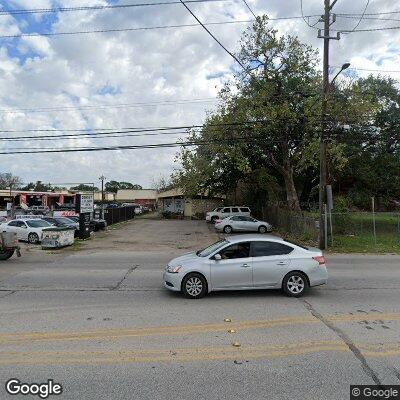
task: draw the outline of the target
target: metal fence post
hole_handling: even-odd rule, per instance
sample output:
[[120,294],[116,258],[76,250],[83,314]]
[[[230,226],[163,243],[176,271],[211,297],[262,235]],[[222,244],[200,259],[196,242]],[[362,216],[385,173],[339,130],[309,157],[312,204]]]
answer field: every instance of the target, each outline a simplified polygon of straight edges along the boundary
[[373,231],[375,247],[377,245],[376,228],[375,211],[375,200],[373,196],[372,199],[372,207],[373,225]]

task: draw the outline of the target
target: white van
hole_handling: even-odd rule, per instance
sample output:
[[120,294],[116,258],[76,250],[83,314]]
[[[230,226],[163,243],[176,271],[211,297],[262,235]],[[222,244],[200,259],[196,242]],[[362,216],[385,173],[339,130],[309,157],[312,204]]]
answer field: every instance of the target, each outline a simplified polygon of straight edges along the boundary
[[227,217],[234,216],[250,216],[251,212],[249,207],[241,206],[227,206],[229,207],[218,208],[212,211],[206,213],[206,221],[209,222],[216,223],[214,222],[218,219],[223,219]]

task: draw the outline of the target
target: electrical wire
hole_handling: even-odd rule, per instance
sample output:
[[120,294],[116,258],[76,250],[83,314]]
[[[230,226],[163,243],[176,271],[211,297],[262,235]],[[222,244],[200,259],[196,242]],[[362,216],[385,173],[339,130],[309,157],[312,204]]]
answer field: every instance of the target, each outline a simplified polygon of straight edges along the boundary
[[[310,24],[308,20],[305,18],[309,18],[311,16],[306,16],[304,15],[303,6],[303,0],[300,0],[300,5],[301,15],[303,20],[309,27],[314,29],[318,29],[319,28],[315,28],[316,24],[319,22],[319,18],[315,24]],[[319,14],[318,17],[320,18]]]
[[105,104],[101,105],[73,106],[58,107],[38,108],[31,108],[9,109],[0,109],[0,114],[34,113],[49,112],[53,112],[73,110],[84,110],[118,108],[128,108],[158,106],[180,105],[185,104],[200,104],[214,102],[219,99],[212,97],[207,98],[189,99],[183,99],[177,100],[153,102],[131,103]]
[[243,70],[247,71],[247,69],[236,56],[225,47],[207,28],[192,11],[185,3],[183,0],[179,0],[180,2],[188,11],[203,28],[219,45],[220,47],[224,49],[226,53],[230,55],[243,69]]
[[[129,133],[136,133],[159,132],[175,130],[186,130],[200,128],[204,128],[206,125],[187,125],[185,126],[168,127],[152,128],[144,128],[146,129],[139,128],[135,128],[127,130],[114,130],[106,132],[90,132],[79,134],[52,135],[30,136],[5,137],[0,137],[0,140],[6,140],[4,141],[19,139],[29,139],[33,140],[38,138],[42,138],[51,139],[63,137],[73,138],[88,137],[94,137],[100,135],[124,134]],[[217,128],[218,127],[230,127],[245,126],[257,123],[263,123],[266,121],[258,120],[253,121],[249,121],[226,123],[212,124],[208,124],[207,127]]]
[[[105,29],[91,30],[75,31],[67,32],[52,32],[30,33],[25,33],[9,35],[0,35],[0,39],[11,39],[15,38],[36,37],[55,37],[59,36],[80,35],[92,34],[107,33],[129,32],[159,30],[177,28],[181,28],[198,27],[198,24],[179,24],[175,25],[166,25],[146,27],[128,28]],[[204,25],[226,25],[233,24],[250,23],[255,20],[237,20],[235,21],[230,21],[212,22],[204,23]]]
[[352,30],[349,32],[354,32],[358,27],[362,21],[365,15],[365,13],[367,9],[370,2],[370,0],[367,0],[366,3],[366,4],[359,20]]
[[257,18],[256,14],[254,12],[247,2],[246,0],[242,0],[245,5],[247,8],[251,13],[255,19]]
[[[164,1],[147,3],[125,4],[114,4],[91,6],[62,7],[47,8],[25,9],[12,9],[4,10],[4,9],[0,11],[0,16],[5,15],[13,15],[34,14],[55,13],[64,12],[87,11],[109,10],[112,9],[124,9],[140,7],[157,6],[166,5],[170,5],[179,4],[180,2],[176,0],[170,1]],[[233,0],[187,0],[188,3],[197,3],[220,2],[229,2]]]

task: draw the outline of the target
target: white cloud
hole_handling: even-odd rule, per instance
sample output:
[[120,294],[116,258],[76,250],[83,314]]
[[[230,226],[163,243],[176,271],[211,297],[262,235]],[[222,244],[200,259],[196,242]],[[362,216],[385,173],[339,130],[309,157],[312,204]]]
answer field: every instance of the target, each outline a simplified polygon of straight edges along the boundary
[[[215,96],[234,61],[207,34],[201,27],[186,28],[54,37],[26,38],[16,41],[0,41],[0,109],[64,107],[143,103]],[[125,180],[149,186],[152,178],[172,172],[175,148],[101,152],[30,155],[2,155],[2,170],[11,171],[27,181],[38,180],[57,182],[95,181],[103,173],[110,179]],[[0,113],[1,130],[113,128],[201,124],[212,103],[188,103],[175,105],[80,109],[51,112]],[[193,17],[180,5],[154,7],[58,13],[52,24],[52,31],[64,32],[68,31],[187,24],[195,23]],[[346,35],[338,42],[332,40],[331,49],[332,66],[348,61],[358,67],[397,69],[398,57],[396,53],[399,31]],[[166,135],[143,137],[46,141],[10,142],[5,147],[58,147],[163,143],[176,140],[177,136]],[[240,0],[229,2],[215,2],[204,4],[188,4],[203,22],[230,20],[232,15],[236,20],[251,19],[251,14]],[[271,17],[300,16],[299,0],[271,0],[267,2],[259,0],[249,0],[249,4],[256,13],[267,12]],[[0,35],[39,30],[41,24],[46,25],[49,18],[42,15],[34,20],[0,16]],[[271,22],[283,34],[296,34],[302,40],[320,48],[322,43],[314,29],[309,29],[302,20]],[[25,8],[106,4],[106,0],[86,0],[82,2],[74,0],[11,0],[13,8]],[[209,26],[229,50],[237,51],[239,38],[247,24]],[[362,12],[365,0],[356,0],[352,2],[338,2],[334,9],[338,12]],[[318,0],[303,0],[305,14],[321,14],[321,2]],[[370,4],[370,12],[391,10],[392,2],[377,0]],[[358,21],[339,19],[333,27],[350,28]],[[360,24],[360,28],[372,26],[388,26],[388,22],[368,20]],[[14,132],[13,136],[28,135]],[[375,63],[381,59],[381,66]],[[121,4],[131,1],[121,0]]]

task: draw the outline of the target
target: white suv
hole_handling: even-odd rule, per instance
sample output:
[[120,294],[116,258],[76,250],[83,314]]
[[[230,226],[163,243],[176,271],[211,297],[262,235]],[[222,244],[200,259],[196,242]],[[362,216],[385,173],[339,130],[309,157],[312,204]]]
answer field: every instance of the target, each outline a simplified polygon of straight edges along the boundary
[[232,216],[250,216],[251,211],[248,207],[240,206],[230,206],[228,207],[218,208],[206,213],[206,221],[209,222],[215,223],[216,220],[221,219]]

